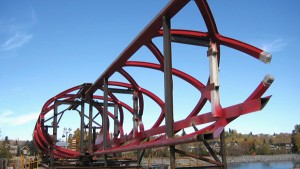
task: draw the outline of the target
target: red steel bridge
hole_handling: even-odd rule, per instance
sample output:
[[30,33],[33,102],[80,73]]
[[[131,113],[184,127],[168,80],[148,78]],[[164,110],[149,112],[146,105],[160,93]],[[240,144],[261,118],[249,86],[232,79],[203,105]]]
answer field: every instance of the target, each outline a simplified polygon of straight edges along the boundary
[[[207,143],[209,139],[221,138],[224,147],[224,139],[222,133],[226,125],[240,116],[262,110],[267,103],[271,96],[262,97],[275,78],[267,74],[250,95],[237,104],[224,108],[220,103],[219,80],[220,50],[222,45],[228,47],[233,50],[237,50],[265,63],[269,63],[272,59],[270,54],[249,44],[224,36],[218,32],[217,26],[209,6],[206,0],[171,0],[158,14],[103,73],[94,83],[87,83],[70,88],[49,99],[44,105],[34,128],[34,143],[44,154],[48,154],[53,158],[80,158],[88,151],[90,155],[103,157],[104,165],[108,165],[109,157],[117,153],[129,151],[137,151],[137,159],[139,163],[146,149],[169,146],[170,162],[170,167],[175,169],[175,152],[209,162],[219,167],[225,167],[226,157],[223,152],[222,161],[217,157]],[[187,45],[191,45],[207,49],[207,53],[209,76],[206,82],[202,82],[195,77],[173,67],[172,62],[172,46],[175,42]],[[57,132],[60,121],[67,110],[77,111],[80,117],[80,151],[75,151],[57,146]],[[179,120],[174,121],[173,102],[173,77],[181,79],[192,86],[201,94],[192,110],[184,113],[185,117]],[[195,30],[172,29],[170,24],[173,17],[189,3],[195,3],[207,27],[207,31]],[[156,72],[160,72],[164,78],[164,85],[160,87],[164,93],[164,97],[160,97],[140,84],[125,68],[134,67],[140,69],[146,69]],[[214,160],[177,149],[175,145],[193,142],[202,142],[206,145]],[[145,98],[152,100],[160,109],[152,126],[148,127],[144,126],[144,122],[151,120],[142,118],[146,113],[156,113],[144,111],[144,107],[147,103]],[[156,62],[136,61],[130,58],[142,47],[146,47],[151,53]],[[118,94],[123,94],[132,96],[131,104],[121,99]],[[162,38],[163,49],[159,48],[152,40],[158,37]],[[193,131],[184,135],[176,134],[187,128],[193,127]],[[122,76],[121,81],[110,80],[110,77],[117,73]],[[84,148],[84,130],[88,131],[87,145],[88,149]],[[125,131],[126,120],[131,122],[132,126],[131,131]],[[206,103],[212,109],[208,112],[201,112]],[[100,139],[96,140],[96,130]],[[125,115],[124,111],[128,111],[130,115]],[[97,122],[96,117],[101,118]],[[50,127],[52,132],[48,132]],[[108,133],[113,130],[113,134]],[[50,117],[46,118],[47,113]]]

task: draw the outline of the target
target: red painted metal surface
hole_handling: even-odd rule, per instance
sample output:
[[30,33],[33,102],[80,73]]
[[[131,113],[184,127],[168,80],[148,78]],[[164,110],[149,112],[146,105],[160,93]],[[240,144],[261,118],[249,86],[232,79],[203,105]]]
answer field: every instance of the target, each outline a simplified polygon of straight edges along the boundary
[[[100,101],[104,100],[104,96],[95,94],[98,90],[102,92],[104,78],[108,78],[116,72],[120,73],[129,82],[115,81],[108,81],[108,85],[123,88],[131,89],[137,92],[139,110],[138,111],[139,117],[136,117],[135,130],[134,129],[127,135],[124,134],[124,119],[133,117],[124,117],[124,109],[128,110],[134,116],[134,106],[126,104],[117,98],[113,93],[109,92],[108,102],[113,103],[118,105],[119,117],[117,119],[112,112],[108,112],[108,118],[118,121],[119,133],[107,141],[107,148],[103,149],[102,143],[94,146],[92,154],[97,155],[120,152],[181,144],[193,142],[218,137],[223,130],[225,126],[238,117],[245,114],[261,110],[269,100],[271,96],[261,97],[273,82],[273,77],[267,75],[249,97],[242,102],[228,107],[221,107],[219,104],[220,111],[217,118],[212,112],[200,113],[205,104],[210,104],[211,98],[211,84],[206,84],[201,82],[196,78],[186,73],[175,68],[172,68],[172,74],[188,83],[202,94],[199,98],[192,111],[187,113],[185,118],[175,122],[173,127],[175,133],[183,129],[196,125],[209,124],[205,127],[201,128],[197,131],[181,136],[174,138],[165,138],[166,126],[161,123],[165,120],[164,108],[165,104],[163,99],[138,84],[135,80],[124,68],[127,67],[138,67],[164,73],[164,56],[157,46],[152,41],[154,38],[163,36],[162,23],[163,15],[171,18],[177,14],[187,3],[195,2],[204,19],[208,32],[204,32],[191,30],[171,30],[171,36],[178,36],[188,38],[200,39],[209,43],[216,43],[218,52],[222,44],[223,45],[247,54],[257,59],[269,61],[271,56],[258,48],[237,40],[223,36],[218,32],[217,27],[209,7],[205,0],[196,0],[191,2],[188,0],[174,0],[169,2],[165,8],[159,13],[120,55],[93,84],[89,86],[83,85],[76,86],[61,93],[48,100],[43,107],[34,129],[34,140],[37,147],[46,154],[50,153],[50,146],[54,146],[54,157],[73,158],[77,158],[81,155],[80,152],[72,151],[55,145],[55,141],[46,130],[45,123],[45,115],[51,112],[55,107],[55,102],[60,101],[73,101],[80,100],[90,105],[89,100],[95,100]],[[142,119],[144,107],[146,103],[144,97],[152,99],[161,109],[160,113],[152,127],[146,130],[141,122],[148,119]],[[128,60],[143,46],[147,47],[156,59],[158,63],[154,63]],[[102,117],[103,105],[94,106],[99,112]],[[148,137],[161,135],[153,139],[148,140]],[[218,63],[220,60],[220,52],[217,53]],[[96,123],[102,124],[102,120]],[[112,128],[114,124],[108,124]]]

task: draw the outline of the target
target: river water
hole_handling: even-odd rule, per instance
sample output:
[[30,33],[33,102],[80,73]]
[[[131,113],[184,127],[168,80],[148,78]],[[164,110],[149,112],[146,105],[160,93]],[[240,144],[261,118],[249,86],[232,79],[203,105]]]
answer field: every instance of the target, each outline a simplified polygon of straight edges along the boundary
[[228,169],[300,169],[300,164],[292,161],[282,161],[280,162],[262,162],[248,163],[230,164],[228,165]]

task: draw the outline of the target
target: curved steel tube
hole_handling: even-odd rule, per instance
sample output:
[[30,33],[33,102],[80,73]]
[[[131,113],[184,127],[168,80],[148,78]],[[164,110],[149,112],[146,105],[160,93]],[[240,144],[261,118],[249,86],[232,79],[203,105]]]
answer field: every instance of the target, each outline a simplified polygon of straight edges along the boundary
[[[53,152],[55,157],[72,158],[78,158],[81,152],[72,151],[55,145],[56,142],[45,129],[45,115],[54,110],[56,101],[82,101],[86,104],[90,104],[88,100],[104,100],[104,96],[94,94],[99,90],[103,90],[103,82],[104,78],[108,78],[115,73],[119,73],[128,81],[109,81],[107,85],[134,90],[138,93],[139,104],[138,117],[137,119],[139,130],[136,136],[131,129],[128,135],[124,135],[124,120],[132,118],[124,116],[124,109],[134,116],[134,107],[126,104],[113,93],[109,92],[109,96],[108,101],[118,105],[120,119],[118,119],[119,129],[120,133],[109,140],[107,149],[103,149],[102,144],[95,146],[92,153],[95,155],[135,150],[187,143],[203,139],[207,134],[211,134],[212,138],[218,137],[224,127],[239,116],[261,110],[270,98],[270,96],[261,98],[271,84],[274,79],[268,75],[248,97],[240,103],[229,107],[221,108],[221,116],[216,118],[211,112],[204,113],[200,113],[207,101],[211,102],[211,86],[209,83],[209,77],[206,85],[198,80],[194,77],[178,69],[172,68],[172,74],[194,87],[201,95],[191,112],[187,113],[185,118],[174,122],[174,131],[176,132],[194,125],[209,124],[209,125],[187,135],[169,139],[165,135],[165,125],[162,123],[165,118],[165,114],[164,110],[165,104],[163,100],[153,92],[146,89],[137,82],[132,75],[126,71],[126,67],[142,68],[156,71],[164,73],[164,56],[157,46],[153,43],[153,39],[159,37],[163,36],[162,25],[162,20],[163,16],[171,18],[177,14],[190,0],[174,0],[169,2],[166,6],[120,55],[93,84],[88,87],[81,85],[68,89],[48,100],[43,107],[34,129],[34,140],[37,147],[42,151],[47,154],[49,153],[49,147],[53,146],[54,150]],[[188,39],[191,38],[206,41],[209,43],[215,43],[217,47],[217,51],[220,51],[220,46],[223,45],[247,54],[257,59],[261,59],[261,57],[270,57],[270,55],[258,48],[243,42],[223,36],[219,33],[211,11],[206,0],[194,0],[197,6],[204,19],[208,32],[188,30],[171,29],[171,36],[180,36]],[[148,97],[161,109],[157,115],[157,119],[149,129],[144,129],[143,120],[149,120],[142,118],[145,113],[144,108],[146,103],[144,97]],[[159,63],[155,63],[129,60],[143,45],[151,52]],[[113,113],[108,112],[109,119],[116,120]],[[96,107],[102,117],[103,106]],[[220,64],[220,52],[217,53],[218,65]],[[151,140],[148,138],[157,135],[162,135]],[[87,98],[83,98],[82,91]]]

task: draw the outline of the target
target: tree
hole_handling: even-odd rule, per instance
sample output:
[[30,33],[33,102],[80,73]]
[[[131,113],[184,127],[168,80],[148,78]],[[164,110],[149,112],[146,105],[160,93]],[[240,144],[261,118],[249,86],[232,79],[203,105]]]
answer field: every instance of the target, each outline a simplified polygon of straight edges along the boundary
[[6,141],[3,141],[1,145],[0,146],[0,158],[12,158],[12,155],[9,151],[9,143],[8,145]]
[[244,154],[243,148],[235,142],[232,142],[227,145],[227,149],[226,152],[227,150],[227,155],[234,156],[239,156]]
[[271,137],[269,140],[269,144],[272,145],[273,143],[273,139]]
[[256,150],[255,139],[252,143],[251,148],[250,146],[250,151],[251,151],[255,152]]
[[295,131],[296,133],[300,133],[300,124],[296,124],[298,125],[295,125]]
[[297,149],[298,149],[296,144],[295,143],[295,133],[296,135],[295,130],[292,131],[291,140],[291,147],[292,145],[291,150],[292,153],[297,153]]
[[8,144],[9,144],[8,136],[5,136],[4,142]]
[[291,140],[292,147],[291,148],[291,152],[294,153],[299,153],[300,151],[300,125],[295,125],[295,129],[292,131]]
[[[78,128],[74,131],[74,135],[73,133],[71,140],[70,137],[69,138],[68,142],[71,143],[72,141],[72,140],[76,140],[76,151],[79,151],[80,149],[80,129]],[[72,144],[68,144],[70,145]]]
[[35,141],[31,140],[28,145],[29,150],[30,148],[31,155],[33,155],[35,154],[31,154],[37,152],[37,150],[35,146],[34,147],[34,142]]
[[35,152],[37,152],[37,150],[35,146],[34,147],[34,142],[32,139],[31,141],[27,140],[25,144],[25,146],[27,146],[29,150],[29,154],[32,155],[34,155]]
[[297,151],[295,152],[300,153],[300,133],[296,133],[294,137],[295,139],[295,143],[297,150]]
[[21,147],[17,146],[17,152],[16,156],[19,157],[21,154],[20,148]]
[[255,153],[259,155],[265,155],[270,153],[270,150],[268,145],[265,140],[265,138],[263,144],[260,144],[256,149]]

